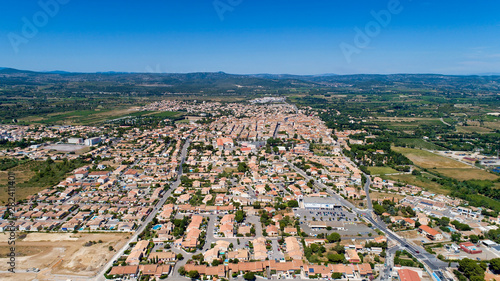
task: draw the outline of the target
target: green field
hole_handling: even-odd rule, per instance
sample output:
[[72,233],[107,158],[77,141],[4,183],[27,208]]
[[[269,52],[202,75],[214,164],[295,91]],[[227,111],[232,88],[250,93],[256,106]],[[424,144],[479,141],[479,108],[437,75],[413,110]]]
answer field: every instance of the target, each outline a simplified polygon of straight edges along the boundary
[[374,167],[368,167],[368,169],[371,175],[382,175],[391,174],[400,173],[399,171],[395,170],[390,167],[378,167],[372,166]]
[[421,125],[445,126],[439,119],[435,118],[416,118],[394,117],[379,117],[375,122],[390,129],[403,130],[405,129],[412,130],[416,128]]
[[433,168],[471,168],[471,166],[443,156],[435,154],[431,152],[424,150],[415,149],[398,147],[393,147],[392,149],[397,152],[401,153],[411,160],[415,165],[424,168],[432,169]]
[[423,150],[414,149],[397,147],[393,147],[393,150],[403,154],[411,160],[417,167],[429,169],[444,176],[453,178],[461,181],[466,180],[478,179],[485,180],[495,180],[499,177],[489,172],[471,166],[455,160]]

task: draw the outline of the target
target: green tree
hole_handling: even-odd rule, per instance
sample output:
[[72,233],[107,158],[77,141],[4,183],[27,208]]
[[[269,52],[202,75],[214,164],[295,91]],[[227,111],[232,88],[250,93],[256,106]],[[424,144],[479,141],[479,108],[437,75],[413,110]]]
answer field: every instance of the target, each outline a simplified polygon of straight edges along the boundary
[[452,233],[451,236],[451,240],[455,242],[456,242],[460,241],[461,237],[461,233]]
[[185,276],[187,273],[184,267],[185,266],[181,266],[178,270],[178,272],[181,276]]
[[339,234],[335,232],[332,233],[327,236],[327,239],[330,244],[331,243],[339,242],[341,239],[341,238],[340,234]]
[[243,276],[244,279],[249,281],[251,280],[255,280],[255,274],[252,272],[246,272]]
[[472,243],[478,243],[479,239],[480,238],[476,235],[471,235],[470,234],[469,239]]
[[469,280],[473,280],[472,277],[480,277],[482,281],[483,279],[484,281],[484,276],[485,270],[475,261],[471,259],[466,258],[459,261],[459,265],[458,267],[459,271],[463,273]]
[[295,208],[299,206],[298,202],[295,200],[291,200],[287,202],[287,206],[290,208]]
[[342,254],[335,254],[331,253],[327,255],[328,260],[331,262],[338,263],[342,263],[344,260],[344,255]]
[[192,270],[188,272],[187,275],[189,278],[194,279],[198,279],[200,276],[199,272],[195,270]]
[[338,272],[334,272],[334,274],[333,272],[331,276],[332,278],[333,279],[341,279],[342,277],[342,273]]
[[239,211],[236,211],[235,216],[235,221],[239,223],[242,223],[244,220],[245,216],[245,212],[241,210],[237,210]]
[[490,267],[489,265],[490,269],[494,272],[496,272],[500,271],[500,258],[495,258],[490,260]]
[[377,204],[373,205],[374,212],[378,215],[380,215],[384,213],[385,211],[386,213],[386,211],[383,206],[379,205],[380,204]]

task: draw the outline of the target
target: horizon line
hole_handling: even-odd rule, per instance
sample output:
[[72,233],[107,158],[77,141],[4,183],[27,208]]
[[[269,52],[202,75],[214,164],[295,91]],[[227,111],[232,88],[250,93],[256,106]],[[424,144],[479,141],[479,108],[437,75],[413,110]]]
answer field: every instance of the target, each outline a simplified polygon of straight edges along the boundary
[[251,76],[262,75],[272,75],[295,76],[341,76],[364,75],[378,75],[382,76],[395,75],[430,75],[453,76],[500,76],[500,72],[496,73],[483,73],[461,74],[454,74],[432,73],[413,73],[409,72],[391,73],[360,73],[340,74],[332,73],[310,74],[301,74],[279,73],[252,73],[248,74],[236,73],[231,73],[223,71],[203,71],[181,72],[145,72],[123,71],[115,71],[111,70],[107,71],[97,71],[91,72],[77,71],[55,70],[36,70],[20,69],[12,67],[0,67],[0,71],[8,69],[19,71],[40,73],[51,74],[101,74],[111,73],[120,74],[185,74],[208,73],[221,73],[231,75]]

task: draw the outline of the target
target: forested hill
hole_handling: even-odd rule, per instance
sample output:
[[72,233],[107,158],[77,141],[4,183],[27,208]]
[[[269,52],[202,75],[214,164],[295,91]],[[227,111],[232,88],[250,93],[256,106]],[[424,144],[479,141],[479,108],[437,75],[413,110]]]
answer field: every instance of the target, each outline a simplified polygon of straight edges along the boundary
[[300,91],[313,94],[322,93],[341,93],[346,92],[363,93],[379,93],[399,91],[407,91],[411,93],[417,93],[422,91],[449,94],[489,94],[500,91],[500,76],[452,76],[428,74],[361,75],[337,75],[333,74],[319,75],[278,75],[272,74],[238,75],[221,72],[179,73],[125,73],[117,72],[95,73],[73,73],[61,71],[39,72],[20,70],[9,68],[0,68],[0,92],[3,96],[25,94],[32,94],[34,90],[42,93],[47,90],[53,93],[98,92],[115,92],[153,95],[167,93],[196,93],[215,94],[228,93],[232,94],[287,93],[291,91]]

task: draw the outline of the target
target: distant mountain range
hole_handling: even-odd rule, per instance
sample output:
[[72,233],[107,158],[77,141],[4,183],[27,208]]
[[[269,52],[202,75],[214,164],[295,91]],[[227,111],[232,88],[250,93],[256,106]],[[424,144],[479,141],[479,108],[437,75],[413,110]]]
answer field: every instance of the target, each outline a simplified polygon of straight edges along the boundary
[[364,93],[406,91],[439,91],[445,93],[460,93],[464,92],[483,93],[500,92],[500,76],[492,74],[480,76],[476,75],[461,76],[457,75],[425,74],[391,74],[387,75],[369,74],[342,75],[332,74],[310,75],[276,74],[254,74],[250,75],[230,74],[223,72],[165,73],[141,73],[109,72],[81,73],[61,71],[53,71],[39,72],[0,67],[0,85],[50,86],[50,91],[95,92],[110,92],[160,94],[165,93],[202,93],[207,94],[236,93],[241,94],[272,93],[281,94],[300,89],[311,89],[313,94],[328,93]]
[[454,76],[454,77],[467,76],[500,76],[500,73],[492,72],[475,74],[465,75],[456,75],[430,74],[407,74],[403,73],[395,74],[338,74],[330,73],[310,75],[282,74],[270,74],[266,73],[258,74],[229,74],[221,71],[217,72],[203,72],[181,73],[170,73],[126,72],[106,71],[108,72],[72,72],[60,70],[50,71],[39,71],[23,70],[6,67],[0,67],[0,73],[28,73],[51,74],[71,75],[80,74],[147,74],[180,75],[187,75],[204,73],[223,74],[239,76],[244,76],[261,78],[268,79],[314,79],[323,77],[342,76],[350,77],[359,76],[387,76],[410,75]]

